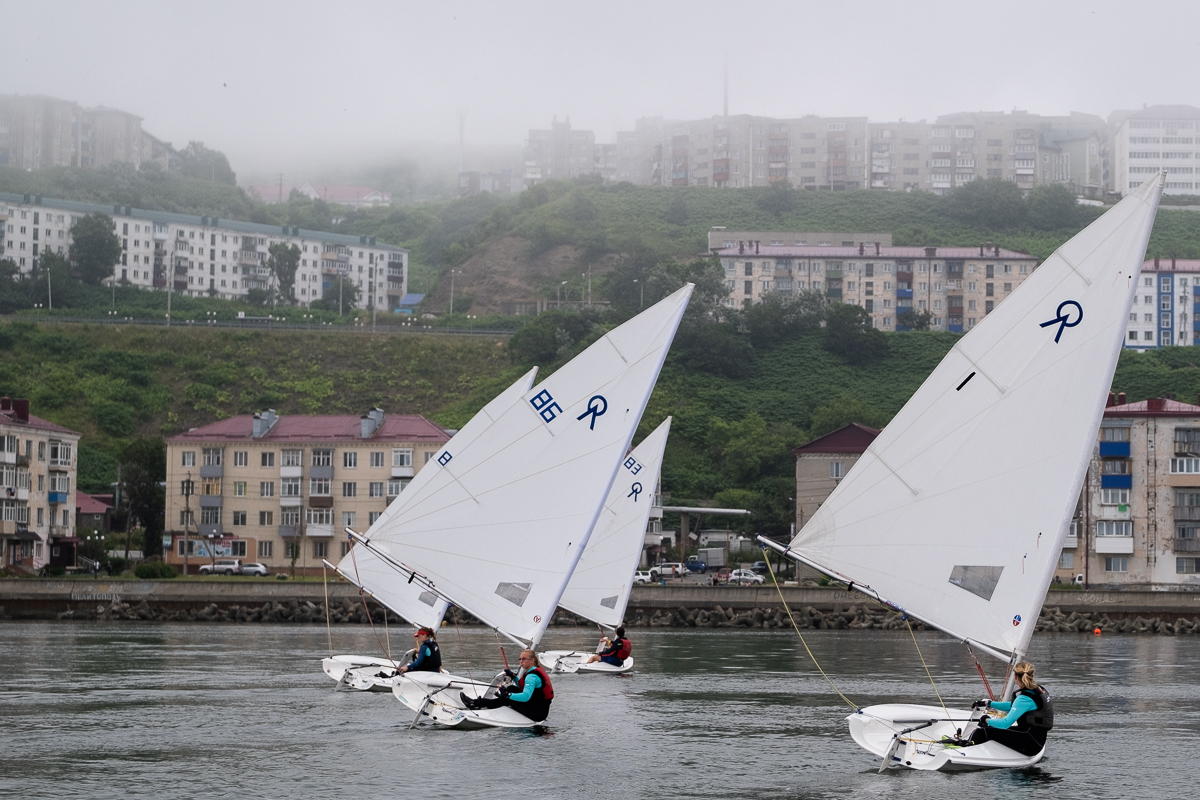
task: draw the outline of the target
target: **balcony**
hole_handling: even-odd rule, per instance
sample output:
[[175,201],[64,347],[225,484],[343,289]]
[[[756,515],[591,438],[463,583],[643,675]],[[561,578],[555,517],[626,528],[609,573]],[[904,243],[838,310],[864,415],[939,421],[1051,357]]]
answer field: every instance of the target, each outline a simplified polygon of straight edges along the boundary
[[0,520],[0,536],[14,536],[26,540],[35,540],[39,538],[36,532],[29,532],[27,521]]
[[217,523],[218,524],[202,524],[198,525],[199,537],[220,537],[224,535],[223,533],[221,524]]
[[68,503],[69,492],[59,492],[51,491],[48,495],[48,502],[53,505]]
[[1200,521],[1200,506],[1174,506],[1173,511],[1173,516],[1176,521]]
[[280,504],[281,508],[298,507],[302,505],[302,497],[297,496],[280,497]]
[[302,477],[302,466],[280,466],[280,478],[298,478]]
[[1133,538],[1130,536],[1097,536],[1094,538],[1095,546],[1095,552],[1101,554],[1133,554]]
[[223,477],[223,465],[201,465],[200,468],[200,478],[219,478]]
[[412,478],[414,475],[414,468],[411,466],[393,466],[391,469],[391,478]]
[[1075,535],[1068,535],[1064,540],[1063,549],[1074,549],[1078,548],[1078,537]]
[[1200,553],[1200,539],[1194,538],[1175,538],[1173,541],[1173,552],[1178,553]]
[[198,503],[201,508],[221,508],[223,505],[223,497],[220,495],[198,495]]
[[257,252],[238,251],[238,256],[237,263],[242,266],[257,267],[260,263]]
[[839,302],[842,298],[842,288],[831,288],[826,290],[826,295],[827,299],[838,300]]
[[[1101,488],[1119,488],[1132,489],[1132,475],[1101,475]],[[1200,506],[1197,510],[1200,511]]]
[[152,234],[154,241],[166,241],[168,238],[168,231],[164,230],[159,230],[156,228]]
[[294,525],[282,525],[278,527],[278,535],[282,538],[295,538],[299,536],[299,527]]
[[843,270],[826,270],[825,275],[826,280],[841,280],[843,277]]
[[333,504],[333,499],[331,495],[326,496],[309,496],[309,506],[312,508],[332,508]]
[[319,479],[332,479],[333,475],[333,469],[331,465],[314,465],[309,468],[310,478]]
[[1130,442],[1115,442],[1103,441],[1099,443],[1099,453],[1102,458],[1130,458]]
[[165,277],[154,277],[152,283],[153,287],[156,288],[162,289],[166,288],[167,282]]
[[174,280],[173,283],[174,290],[178,292],[183,292],[188,290],[188,284],[186,280]]
[[896,289],[896,298],[913,298],[913,289]]
[[0,486],[0,499],[13,500],[27,502],[29,498],[29,487],[16,487]]
[[334,534],[333,524],[328,525],[309,523],[306,527],[306,535],[311,538],[332,538]]

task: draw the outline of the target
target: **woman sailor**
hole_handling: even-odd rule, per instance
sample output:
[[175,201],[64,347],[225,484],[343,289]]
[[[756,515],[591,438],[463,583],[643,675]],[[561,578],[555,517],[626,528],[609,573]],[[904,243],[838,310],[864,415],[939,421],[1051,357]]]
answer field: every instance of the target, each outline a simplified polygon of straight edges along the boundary
[[965,745],[976,745],[988,741],[994,741],[1027,756],[1037,755],[1045,746],[1047,734],[1053,727],[1053,704],[1048,692],[1034,680],[1034,665],[1026,661],[1022,661],[1013,666],[1017,690],[1012,702],[978,701],[975,705],[1007,712],[1004,717],[990,719],[985,715],[980,721],[979,726]]

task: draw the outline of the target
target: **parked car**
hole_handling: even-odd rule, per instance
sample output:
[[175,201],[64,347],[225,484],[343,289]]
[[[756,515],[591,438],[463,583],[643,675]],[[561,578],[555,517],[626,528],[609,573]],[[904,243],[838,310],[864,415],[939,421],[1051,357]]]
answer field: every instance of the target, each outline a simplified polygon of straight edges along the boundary
[[634,579],[634,584],[643,583],[650,583],[658,581],[657,573],[649,570],[645,571],[640,570],[635,572]]
[[262,563],[252,562],[242,565],[241,574],[246,575],[266,577],[270,575],[269,569]]
[[215,563],[202,564],[199,568],[199,574],[217,574],[232,575],[241,573],[241,562],[237,559],[216,559]]
[[766,561],[755,561],[750,568],[754,572],[760,575],[766,575],[769,571],[769,567]]
[[722,583],[727,583],[731,576],[732,570],[724,566],[723,568],[719,569],[716,575],[717,580]]
[[686,568],[691,573],[699,573],[703,574],[707,572],[708,564],[698,556],[694,555],[692,556],[688,556],[686,560]]
[[763,584],[765,580],[762,576],[748,569],[739,569],[732,572],[729,579],[729,583],[734,584],[751,584],[749,585]]
[[681,577],[687,574],[687,569],[684,564],[677,562],[663,562],[657,566],[661,577]]

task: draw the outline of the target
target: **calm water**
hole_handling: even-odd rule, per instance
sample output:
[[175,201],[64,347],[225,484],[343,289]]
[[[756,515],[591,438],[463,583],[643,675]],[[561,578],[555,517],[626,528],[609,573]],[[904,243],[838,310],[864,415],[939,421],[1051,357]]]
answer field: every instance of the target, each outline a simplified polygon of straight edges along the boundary
[[[793,633],[633,631],[637,671],[629,676],[562,676],[556,682],[557,695],[547,732],[407,730],[410,714],[388,694],[334,693],[317,660],[327,654],[326,631],[314,626],[0,623],[0,672],[6,677],[0,695],[0,796],[27,798],[384,798],[613,797],[892,798],[1130,797],[1152,790],[1157,799],[1190,795],[1194,789],[1193,760],[1200,744],[1200,638],[1038,635],[1031,656],[1055,697],[1058,721],[1047,760],[1029,771],[950,774],[876,771],[877,760],[851,742],[842,719],[848,710],[815,672]],[[854,702],[936,702],[907,633],[821,632],[807,636],[823,664]],[[978,697],[982,689],[963,648],[929,633],[918,638],[947,702]],[[495,637],[481,631],[444,631],[440,638],[449,667],[489,676],[500,660]],[[369,629],[342,627],[332,631],[337,652],[379,653]],[[595,642],[587,631],[555,631],[544,644],[549,647],[589,647]]]

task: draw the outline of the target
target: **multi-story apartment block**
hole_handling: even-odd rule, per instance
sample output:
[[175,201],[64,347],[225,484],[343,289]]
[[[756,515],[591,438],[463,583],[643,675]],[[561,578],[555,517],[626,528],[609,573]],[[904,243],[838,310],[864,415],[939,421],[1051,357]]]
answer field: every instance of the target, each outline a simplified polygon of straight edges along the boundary
[[930,312],[932,329],[962,332],[970,329],[1023,282],[1037,266],[1036,257],[990,245],[976,247],[900,247],[861,243],[854,247],[799,245],[774,246],[761,244],[761,240],[749,240],[714,251],[724,268],[729,295],[725,304],[733,308],[760,301],[766,293],[794,294],[808,290],[821,291],[829,301],[860,305],[871,315],[874,327],[884,330],[903,330],[896,320],[903,311]]
[[560,123],[555,116],[549,129],[530,130],[525,146],[525,166],[524,173],[526,185],[530,186],[544,180],[570,178],[593,173],[596,164],[594,131],[572,129],[569,118]]
[[1124,588],[1193,589],[1200,585],[1200,407],[1168,398],[1154,398],[1126,404],[1124,393],[1110,397],[1073,525],[1059,560],[1059,579],[1082,575],[1089,586]]
[[1113,156],[1110,184],[1112,189],[1124,195],[1161,170],[1167,170],[1164,194],[1200,194],[1200,131],[1200,108],[1183,105],[1159,105],[1136,111],[1116,111],[1109,118],[1112,134],[1111,148]]
[[1197,321],[1200,310],[1200,259],[1161,259],[1156,257],[1144,262],[1137,292],[1134,296],[1127,328],[1125,346],[1140,351],[1166,346],[1195,344],[1200,333],[1200,325]]
[[175,154],[169,145],[142,131],[140,117],[120,110],[101,107],[86,110],[74,102],[41,96],[0,95],[0,164],[28,170],[54,166],[90,167],[125,161],[136,166],[152,161],[167,169],[175,165]]
[[832,492],[881,431],[856,423],[851,423],[794,449],[792,453],[796,458],[795,486],[796,518],[796,531],[800,530]]
[[269,246],[278,243],[298,246],[302,255],[292,289],[293,301],[304,306],[327,295],[337,297],[340,280],[359,288],[359,308],[395,310],[407,291],[408,250],[376,242],[374,237],[335,234],[232,220],[14,194],[0,193],[0,218],[5,218],[2,255],[14,260],[23,274],[31,273],[40,254],[49,250],[66,256],[71,250],[71,227],[83,215],[100,212],[111,216],[123,249],[118,263],[114,266],[113,279],[124,285],[180,292],[190,296],[209,296],[231,299],[243,298],[251,289],[271,289],[273,279],[267,264]]
[[52,562],[62,547],[74,551],[75,485],[80,434],[30,414],[28,400],[3,397],[0,401],[0,562],[8,567],[33,572]]
[[838,232],[751,231],[740,231],[730,230],[723,226],[713,226],[708,233],[708,249],[712,251],[735,247],[741,242],[755,241],[772,246],[829,246],[856,247],[860,245],[873,247],[877,243],[885,247],[892,247],[892,234],[877,232],[860,233]]
[[275,569],[292,567],[319,571],[322,558],[338,559],[348,551],[348,542],[340,533],[346,526],[364,532],[449,438],[447,431],[418,415],[388,416],[378,408],[363,416],[278,416],[273,410],[229,418],[167,439],[167,528],[172,541],[167,563],[199,565],[214,554],[261,562]]

